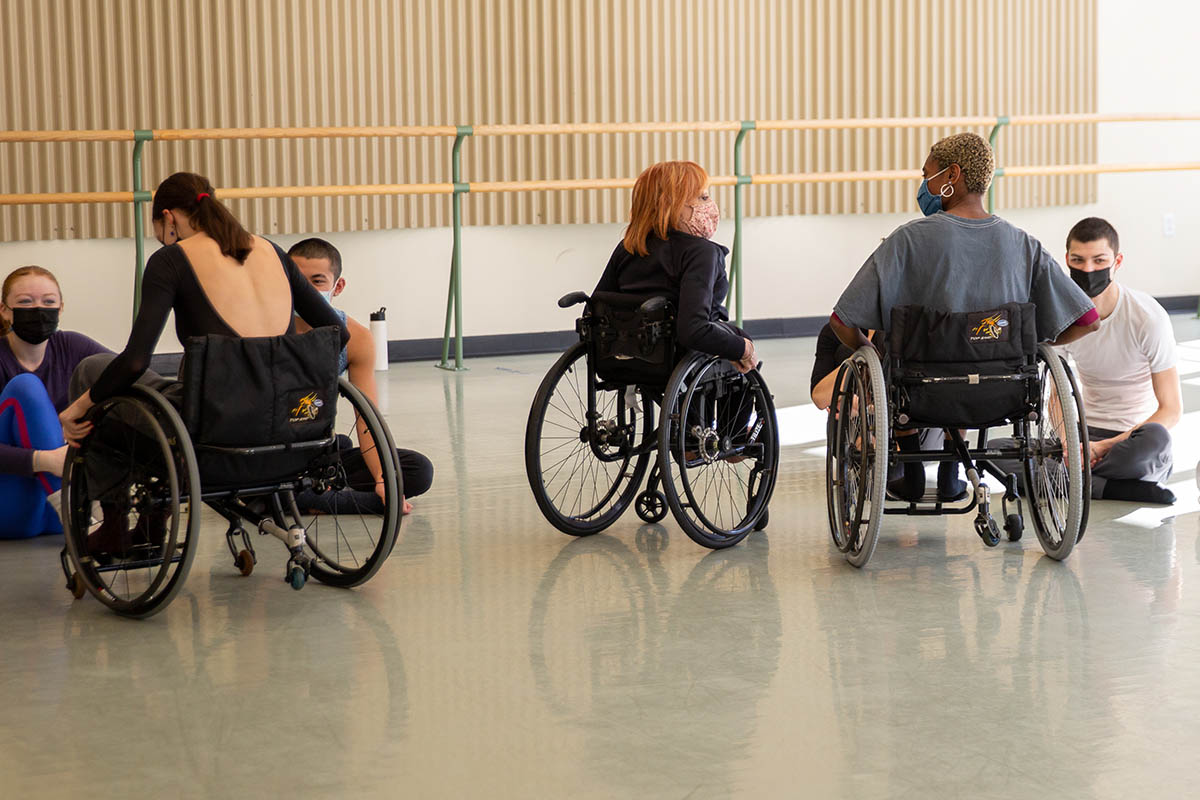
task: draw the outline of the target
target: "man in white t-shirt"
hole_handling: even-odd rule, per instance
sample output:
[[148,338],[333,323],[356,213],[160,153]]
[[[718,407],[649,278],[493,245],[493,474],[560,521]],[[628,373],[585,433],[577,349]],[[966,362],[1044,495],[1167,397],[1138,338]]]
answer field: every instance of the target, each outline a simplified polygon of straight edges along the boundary
[[1072,361],[1080,382],[1090,441],[1093,498],[1163,504],[1175,503],[1175,495],[1162,485],[1172,471],[1172,445],[1169,431],[1181,418],[1182,401],[1173,328],[1166,310],[1150,295],[1117,283],[1113,277],[1123,262],[1117,231],[1105,220],[1093,217],[1078,222],[1067,236],[1067,263],[1071,277],[1092,299],[1102,322],[1099,332],[1059,347]]

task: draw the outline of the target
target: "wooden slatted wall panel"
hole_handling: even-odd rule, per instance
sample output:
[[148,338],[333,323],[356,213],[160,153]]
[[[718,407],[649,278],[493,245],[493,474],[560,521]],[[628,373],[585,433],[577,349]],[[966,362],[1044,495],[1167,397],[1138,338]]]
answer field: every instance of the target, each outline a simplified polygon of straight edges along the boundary
[[[6,78],[0,109],[1,129],[163,128],[657,121],[1084,112],[1095,110],[1095,0],[191,0],[5,0],[0,5],[0,59]],[[449,180],[449,139],[359,140],[148,143],[144,174],[148,189],[176,168],[201,171],[221,186],[439,182]],[[471,138],[464,148],[464,178],[475,181],[578,177],[630,177],[655,160],[693,157],[715,174],[731,174],[733,133]],[[747,141],[747,169],[756,173],[912,168],[945,130],[755,133]],[[447,225],[450,202],[444,196],[240,201],[231,204],[250,226],[263,234]],[[6,192],[130,189],[129,144],[0,145],[0,179]],[[625,191],[593,191],[469,196],[465,205],[468,224],[613,222],[626,215]],[[748,190],[750,215],[912,211],[915,187],[904,183],[754,187]],[[130,236],[131,211],[118,205],[0,208],[0,240]],[[1094,125],[1005,129],[1000,140],[1001,164],[1081,163],[1095,159]],[[1002,207],[1086,202],[1094,197],[1095,177],[1002,179],[998,198]],[[722,189],[717,200],[731,206],[731,190]]]

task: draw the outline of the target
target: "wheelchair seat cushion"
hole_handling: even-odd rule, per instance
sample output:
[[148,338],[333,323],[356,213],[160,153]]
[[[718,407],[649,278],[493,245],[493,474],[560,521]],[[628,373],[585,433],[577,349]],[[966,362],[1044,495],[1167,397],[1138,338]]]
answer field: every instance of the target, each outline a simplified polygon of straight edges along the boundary
[[[336,327],[322,327],[303,334],[245,338],[216,335],[189,338],[185,345],[183,419],[198,453],[202,476],[216,476],[223,486],[269,481],[301,471],[321,451],[312,449],[291,450],[289,446],[331,439],[338,396],[338,359],[340,343]],[[255,454],[231,454],[213,448],[233,449],[278,448]]]
[[[908,426],[954,427],[971,428],[999,424],[1027,412],[1033,395],[1032,382],[1036,380],[1035,360],[1037,343],[1035,310],[1032,304],[1009,303],[990,309],[967,312],[949,312],[918,306],[900,306],[893,308],[889,333],[890,381],[896,389],[896,413]],[[937,378],[969,378],[969,382],[936,382]]]
[[645,301],[659,295],[642,295],[608,292],[596,292],[591,297],[588,308],[590,337],[595,370],[601,380],[617,383],[664,387],[677,361],[674,339],[674,306],[669,297],[666,305],[655,311],[643,313],[640,308]]

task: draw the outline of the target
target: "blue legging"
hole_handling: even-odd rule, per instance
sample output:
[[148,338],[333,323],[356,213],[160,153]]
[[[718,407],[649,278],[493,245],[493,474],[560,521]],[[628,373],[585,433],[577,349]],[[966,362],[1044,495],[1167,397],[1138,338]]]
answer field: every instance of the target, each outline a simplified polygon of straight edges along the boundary
[[[34,375],[26,373],[11,379],[0,394],[0,443],[36,450],[54,450],[64,445],[63,433],[58,415],[41,381]],[[0,538],[10,539],[62,533],[61,523],[57,514],[47,501],[47,496],[60,488],[60,479],[46,473],[38,473],[31,477],[0,473]]]

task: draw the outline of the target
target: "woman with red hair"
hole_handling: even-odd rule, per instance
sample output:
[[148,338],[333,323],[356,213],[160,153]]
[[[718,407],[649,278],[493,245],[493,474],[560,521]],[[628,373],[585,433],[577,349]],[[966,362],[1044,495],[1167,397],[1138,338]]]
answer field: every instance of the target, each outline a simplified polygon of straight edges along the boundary
[[726,248],[711,241],[719,220],[719,211],[709,192],[709,176],[701,166],[688,160],[657,163],[643,171],[634,185],[630,220],[623,239],[613,253],[595,291],[666,295],[675,302],[677,340],[684,348],[724,357],[744,373],[758,365],[752,341],[739,329],[729,323],[724,303],[729,287],[725,272]]

